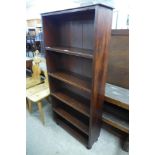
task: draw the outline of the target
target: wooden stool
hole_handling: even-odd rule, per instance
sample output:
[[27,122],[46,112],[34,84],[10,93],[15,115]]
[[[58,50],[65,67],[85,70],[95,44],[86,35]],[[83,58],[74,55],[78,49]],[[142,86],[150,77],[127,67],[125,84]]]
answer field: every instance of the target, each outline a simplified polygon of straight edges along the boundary
[[26,94],[27,102],[29,111],[32,112],[32,102],[33,102],[37,103],[40,115],[40,118],[43,124],[44,124],[44,114],[42,108],[42,101],[44,98],[48,98],[50,94],[50,92],[49,87],[47,83],[43,83],[43,84],[38,85],[31,88],[27,89]]

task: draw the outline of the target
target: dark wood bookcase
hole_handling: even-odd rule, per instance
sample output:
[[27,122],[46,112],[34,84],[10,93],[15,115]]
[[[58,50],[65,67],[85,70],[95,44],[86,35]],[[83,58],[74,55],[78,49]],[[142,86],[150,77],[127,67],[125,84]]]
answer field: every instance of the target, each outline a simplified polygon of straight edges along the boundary
[[91,148],[94,142],[97,141],[99,135],[102,122],[102,105],[104,98],[104,93],[107,69],[107,58],[111,33],[112,13],[113,8],[109,6],[101,4],[95,4],[97,5],[86,6],[77,8],[45,13],[42,14],[43,29],[45,50],[46,50],[46,59],[49,78],[49,83],[52,99],[52,108],[55,121],[61,126],[70,132],[86,145],[88,149]]

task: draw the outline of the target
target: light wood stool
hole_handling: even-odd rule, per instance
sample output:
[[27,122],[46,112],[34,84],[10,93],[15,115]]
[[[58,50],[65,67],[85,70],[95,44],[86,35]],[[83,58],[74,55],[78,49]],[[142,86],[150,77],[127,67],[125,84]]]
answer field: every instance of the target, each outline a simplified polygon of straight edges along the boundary
[[42,107],[42,100],[46,98],[47,100],[50,94],[50,92],[48,84],[45,81],[45,83],[35,86],[31,88],[27,89],[26,94],[27,101],[28,107],[28,109],[31,113],[32,111],[32,103],[37,103],[40,115],[40,118],[43,124],[44,124],[44,115]]

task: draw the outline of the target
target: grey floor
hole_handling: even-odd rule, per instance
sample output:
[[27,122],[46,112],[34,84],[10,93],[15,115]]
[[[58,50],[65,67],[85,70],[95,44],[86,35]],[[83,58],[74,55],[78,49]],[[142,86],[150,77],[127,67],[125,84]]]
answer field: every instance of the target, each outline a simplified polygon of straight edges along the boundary
[[67,132],[62,128],[55,123],[52,118],[51,105],[44,101],[43,109],[45,114],[45,126],[43,126],[39,119],[39,115],[37,107],[34,102],[33,107],[33,111],[31,115],[27,110],[26,116],[27,114],[26,135],[26,142],[27,146],[26,147],[27,155],[128,155],[129,153],[123,151],[120,147],[120,138],[114,135],[103,129],[101,129],[101,131],[100,136],[98,140],[93,146],[91,150],[86,149],[86,147]]

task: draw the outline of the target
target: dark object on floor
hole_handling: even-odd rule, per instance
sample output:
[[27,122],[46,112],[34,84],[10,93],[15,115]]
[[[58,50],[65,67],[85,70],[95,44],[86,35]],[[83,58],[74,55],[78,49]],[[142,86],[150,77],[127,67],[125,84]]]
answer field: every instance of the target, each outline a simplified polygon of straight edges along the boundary
[[122,146],[122,149],[125,151],[129,152],[129,137],[127,135],[124,140],[124,142]]

